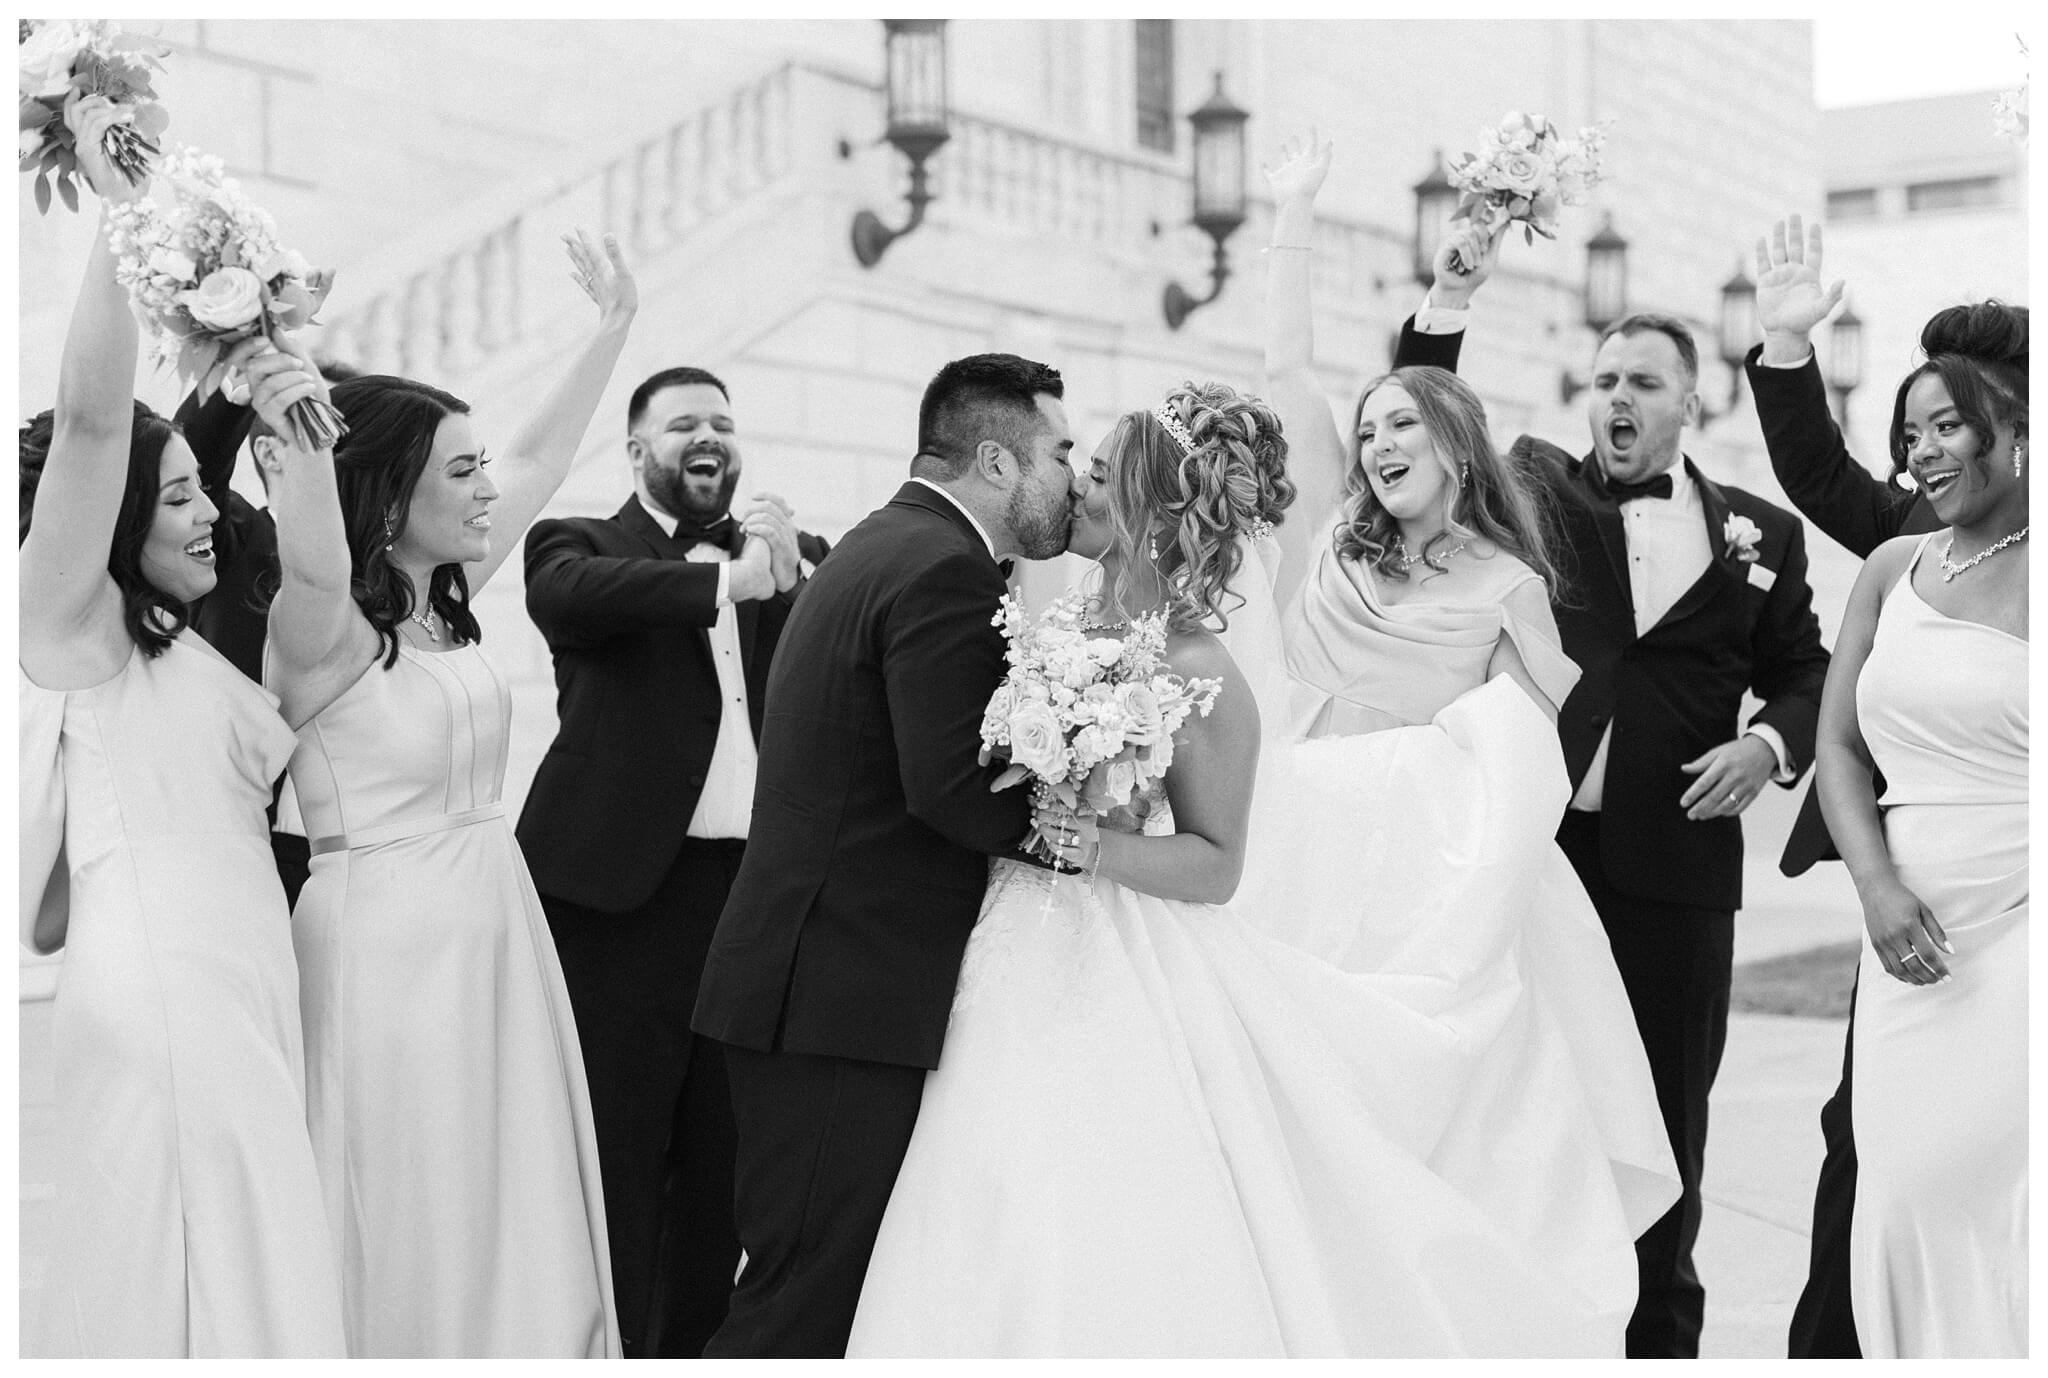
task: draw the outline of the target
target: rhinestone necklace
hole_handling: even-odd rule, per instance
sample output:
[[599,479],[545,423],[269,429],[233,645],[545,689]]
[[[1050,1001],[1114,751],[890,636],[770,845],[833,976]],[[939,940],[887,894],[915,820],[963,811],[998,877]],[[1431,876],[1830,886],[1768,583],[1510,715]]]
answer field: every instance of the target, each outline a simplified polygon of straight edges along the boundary
[[1944,547],[1940,559],[1940,567],[1944,582],[1950,581],[1996,553],[2028,537],[2030,526],[2023,526],[1961,563],[1953,563],[1950,558],[1954,543],[1953,534]]
[[[1396,539],[1397,552],[1394,557],[1395,562],[1404,574],[1419,565],[1426,563],[1429,557],[1428,551],[1412,554],[1407,551],[1404,543]],[[1437,553],[1437,560],[1446,561],[1467,549],[1470,541],[1461,541]]]
[[408,614],[408,619],[421,627],[433,642],[438,643],[439,635],[433,624],[431,610],[426,615],[416,610]]

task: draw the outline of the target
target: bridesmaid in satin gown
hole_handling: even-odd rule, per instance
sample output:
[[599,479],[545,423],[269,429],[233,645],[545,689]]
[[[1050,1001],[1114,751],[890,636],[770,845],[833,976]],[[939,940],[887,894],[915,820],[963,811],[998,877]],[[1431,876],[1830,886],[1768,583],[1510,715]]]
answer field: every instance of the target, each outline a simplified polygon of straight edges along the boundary
[[[1853,1120],[1859,1157],[1849,1279],[1861,1352],[1868,1357],[2024,1357],[2028,1351],[2028,1096],[2029,860],[2027,311],[1993,302],[1950,309],[1926,327],[1930,359],[1901,383],[1891,442],[1947,530],[1893,539],[1870,556],[1852,593],[1826,683],[1816,752],[1823,811],[1864,906],[1865,932],[1854,1039]],[[1872,792],[1872,766],[1886,779],[1882,808]]]
[[[339,1357],[343,1351],[340,1298],[305,1120],[297,981],[284,898],[269,851],[264,810],[292,743],[274,702],[188,628],[190,603],[214,587],[210,505],[191,450],[168,422],[132,398],[138,330],[114,276],[105,219],[98,226],[61,366],[57,407],[24,426],[19,679],[21,941],[36,951],[66,950],[52,1021],[56,1201],[40,1315],[24,1316],[24,1354],[36,1357]],[[67,112],[85,174],[114,201],[142,195],[99,152],[105,130],[122,117],[99,98],[74,99]]]
[[[601,309],[598,329],[503,459],[493,463],[475,437],[465,403],[426,384],[380,375],[347,380],[331,396],[350,428],[332,452],[304,453],[291,438],[260,426],[251,444],[273,479],[285,547],[265,670],[299,739],[289,770],[311,841],[312,869],[293,918],[305,1021],[311,1133],[340,1262],[349,1354],[364,1357],[618,1357],[620,1349],[588,1092],[571,1008],[545,919],[500,801],[511,709],[505,682],[482,653],[468,595],[494,574],[563,479],[619,356],[638,303],[634,281],[609,235],[602,255],[579,235],[567,241],[576,279]],[[252,372],[291,379],[290,395],[317,395],[325,386],[304,358],[274,353],[252,362]]]

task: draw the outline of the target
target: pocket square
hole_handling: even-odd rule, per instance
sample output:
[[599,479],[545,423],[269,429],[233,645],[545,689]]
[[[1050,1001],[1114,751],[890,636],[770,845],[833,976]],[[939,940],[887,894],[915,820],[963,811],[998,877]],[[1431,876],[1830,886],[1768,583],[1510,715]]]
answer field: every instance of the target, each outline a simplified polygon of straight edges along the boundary
[[1767,593],[1774,585],[1776,577],[1775,573],[1758,562],[1746,565],[1747,581]]

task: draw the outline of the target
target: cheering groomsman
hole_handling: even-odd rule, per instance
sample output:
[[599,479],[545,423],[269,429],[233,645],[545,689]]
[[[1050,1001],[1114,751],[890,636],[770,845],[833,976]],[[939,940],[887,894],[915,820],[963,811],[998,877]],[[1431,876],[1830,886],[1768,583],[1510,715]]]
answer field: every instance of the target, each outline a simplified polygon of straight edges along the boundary
[[[1758,243],[1757,321],[1766,338],[1746,358],[1745,367],[1775,476],[1792,502],[1815,526],[1860,559],[1896,535],[1931,531],[1942,525],[1922,495],[1877,479],[1851,457],[1839,427],[1830,419],[1826,391],[1809,336],[1841,301],[1843,283],[1822,287],[1822,229],[1816,224],[1802,241],[1800,217],[1794,216]],[[1826,1149],[1815,1192],[1808,1279],[1793,1314],[1788,1336],[1789,1358],[1861,1358],[1849,1297],[1849,1254],[1857,1165],[1850,1115],[1853,1035],[1853,994],[1850,1030],[1845,1042],[1842,1079],[1820,1114]],[[1838,859],[1819,809],[1818,791],[1810,786],[1779,865],[1784,875],[1799,876],[1819,860]]]
[[[1639,1298],[1626,1335],[1630,1357],[1696,1357],[1705,1296],[1691,1259],[1702,1211],[1700,1192],[1710,1091],[1726,1041],[1734,913],[1740,906],[1743,847],[1740,816],[1768,781],[1789,786],[1810,763],[1827,658],[1812,607],[1799,519],[1739,489],[1713,483],[1682,453],[1682,429],[1700,419],[1696,345],[1681,321],[1640,313],[1607,329],[1594,359],[1588,411],[1593,450],[1579,459],[1532,436],[1517,439],[1511,454],[1545,480],[1556,499],[1566,586],[1552,595],[1564,647],[1583,674],[1560,711],[1559,730],[1574,795],[1557,836],[1600,914],[1638,1022],[1683,1186],[1679,1203],[1638,1240]],[[1744,691],[1754,691],[1763,704],[1745,729],[1738,723]],[[1461,325],[1438,312],[1421,330]]]
[[741,1254],[733,1219],[734,1126],[722,1050],[688,1029],[707,949],[746,844],[767,673],[806,563],[824,559],[827,543],[796,528],[782,499],[765,496],[731,507],[742,465],[727,388],[700,368],[670,368],[647,379],[630,396],[626,446],[635,492],[612,517],[539,521],[526,539],[526,605],[554,655],[560,729],[539,769],[516,830],[557,944],[586,1063],[605,1197],[617,1315],[627,1357],[696,1357],[723,1320]]

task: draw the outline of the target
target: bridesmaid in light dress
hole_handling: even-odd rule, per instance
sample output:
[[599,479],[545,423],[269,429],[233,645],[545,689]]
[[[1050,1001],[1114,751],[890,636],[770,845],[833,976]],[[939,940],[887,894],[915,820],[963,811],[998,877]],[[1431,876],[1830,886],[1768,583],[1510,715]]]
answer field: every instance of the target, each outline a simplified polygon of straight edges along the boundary
[[[265,807],[293,740],[273,701],[189,629],[190,604],[214,587],[213,519],[193,453],[169,422],[132,398],[138,330],[114,273],[103,216],[65,346],[56,407],[22,428],[19,681],[21,941],[36,951],[66,950],[52,1021],[56,1199],[40,1316],[24,1316],[24,1354],[39,1357],[338,1357],[343,1353],[340,1295],[306,1127],[298,993],[287,910],[269,849]],[[128,117],[99,97],[73,97],[66,110],[82,169],[107,203],[141,196],[100,151],[106,129]],[[275,389],[258,390],[256,405],[281,418]]]
[[[1922,332],[1930,358],[1899,386],[1891,445],[1948,529],[1891,540],[1871,555],[1852,592],[1825,687],[1816,761],[1825,820],[1858,889],[1866,926],[1855,1028],[1852,1113],[1858,1156],[1849,1281],[1858,1338],[1865,1357],[2024,1357],[2028,1351],[2028,591],[2028,330],[2026,310],[1992,303],[1950,309]],[[1886,778],[1882,804],[1873,796],[1872,766]]]
[[[312,1137],[340,1259],[349,1354],[368,1357],[618,1357],[620,1350],[587,1085],[570,1005],[545,919],[501,803],[511,705],[505,682],[482,653],[468,596],[495,573],[562,481],[614,368],[638,304],[634,280],[609,235],[601,254],[580,235],[567,240],[575,278],[600,309],[598,329],[502,459],[493,462],[476,437],[464,402],[426,384],[383,375],[347,379],[331,395],[350,428],[332,452],[306,453],[264,426],[251,443],[272,473],[285,549],[270,625],[267,677],[299,739],[289,767],[314,856],[292,923],[301,970]],[[250,367],[316,394],[325,386],[304,356],[269,354]]]

